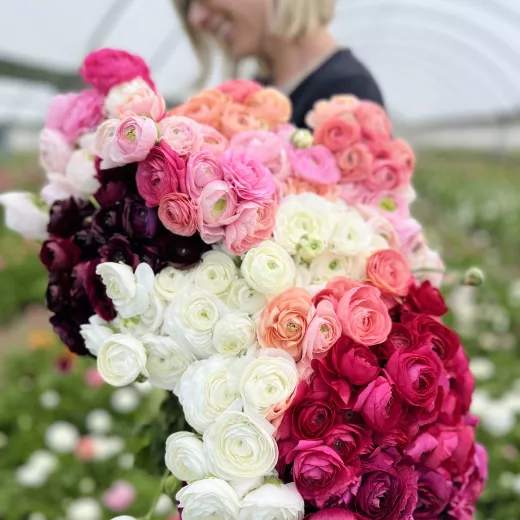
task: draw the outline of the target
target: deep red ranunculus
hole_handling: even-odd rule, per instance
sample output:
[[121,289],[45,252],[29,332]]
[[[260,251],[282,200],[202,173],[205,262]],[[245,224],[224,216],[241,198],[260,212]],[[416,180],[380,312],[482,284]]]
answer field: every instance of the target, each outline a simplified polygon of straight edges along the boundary
[[85,272],[83,282],[84,287],[90,303],[96,314],[100,316],[104,320],[110,322],[117,316],[112,302],[106,293],[106,288],[101,279],[96,273],[96,268],[101,262],[99,259],[88,262],[85,267]]
[[387,360],[398,350],[413,350],[416,346],[417,338],[413,330],[403,324],[394,322],[390,333],[386,341],[378,347],[378,354],[382,359]]
[[338,508],[327,508],[311,514],[304,517],[304,520],[357,520],[353,513],[347,510]]
[[452,494],[452,482],[446,479],[441,473],[425,468],[418,468],[418,500],[416,508],[413,514],[413,518],[419,520],[437,520],[445,509],[449,502]]
[[426,314],[439,317],[444,315],[449,311],[439,290],[432,285],[430,281],[424,281],[421,285],[411,284],[408,294],[403,305],[403,311],[409,311],[421,314]]
[[46,303],[49,310],[54,313],[59,313],[65,311],[70,304],[71,277],[69,272],[58,271],[50,274],[46,294]]
[[344,377],[352,384],[358,386],[366,385],[375,379],[379,373],[380,369],[377,358],[370,349],[362,345],[357,344],[351,339],[343,336],[329,352],[328,358],[329,364],[338,375]]
[[72,268],[80,261],[81,255],[81,250],[77,247],[75,243],[67,239],[59,237],[54,237],[44,242],[40,252],[40,259],[49,272],[60,270],[67,270]]
[[372,432],[365,426],[354,424],[337,424],[332,427],[322,441],[328,446],[338,453],[344,462],[346,464],[361,456],[372,452],[374,448],[372,440]]

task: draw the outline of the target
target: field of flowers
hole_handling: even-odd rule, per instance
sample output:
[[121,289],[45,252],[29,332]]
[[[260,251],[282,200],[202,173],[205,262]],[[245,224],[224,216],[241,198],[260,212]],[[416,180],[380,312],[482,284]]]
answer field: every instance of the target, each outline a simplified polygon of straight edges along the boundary
[[[32,321],[44,294],[45,274],[36,256],[37,247],[0,228],[0,365],[3,369],[0,398],[0,480],[11,484],[0,489],[0,519],[44,520],[58,518],[55,504],[59,504],[61,518],[83,520],[76,512],[99,511],[93,520],[108,518],[124,513],[142,515],[154,499],[159,479],[143,472],[133,473],[130,481],[131,446],[124,445],[124,439],[132,437],[134,425],[157,407],[160,395],[144,392],[146,388],[132,387],[126,397],[118,390],[86,385],[90,360],[75,360],[67,373],[57,369],[57,365],[68,367],[70,360],[54,350],[47,329],[41,330],[42,315],[37,324]],[[430,241],[440,249],[450,272],[445,292],[452,310],[448,320],[460,334],[471,358],[471,367],[478,381],[472,411],[481,418],[479,437],[490,453],[490,474],[488,487],[479,505],[479,520],[517,519],[520,500],[520,347],[517,342],[520,332],[520,156],[498,160],[474,153],[429,151],[420,153],[415,185],[419,195],[413,212],[425,224]],[[0,189],[30,188],[39,184],[39,171],[32,157],[0,162]],[[486,284],[480,288],[464,287],[457,282],[468,266],[479,266],[486,274]],[[171,503],[163,496],[156,518],[165,518]],[[114,510],[110,492],[117,498],[125,497]],[[39,328],[28,337],[26,331],[32,327]],[[16,351],[5,358],[5,350]],[[36,465],[40,478],[34,477]]]

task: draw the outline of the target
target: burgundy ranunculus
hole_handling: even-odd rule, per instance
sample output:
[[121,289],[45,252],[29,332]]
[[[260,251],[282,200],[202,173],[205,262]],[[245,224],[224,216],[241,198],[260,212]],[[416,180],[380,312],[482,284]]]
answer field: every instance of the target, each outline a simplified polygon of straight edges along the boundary
[[158,229],[158,217],[156,208],[148,208],[140,198],[125,198],[123,205],[122,222],[123,228],[127,236],[131,239],[141,239],[146,238],[150,239],[154,237]]
[[104,244],[111,236],[122,232],[122,228],[121,213],[120,209],[116,207],[117,208],[102,208],[95,213],[92,220],[91,228],[91,232],[98,243]]
[[211,248],[203,242],[198,233],[190,237],[182,237],[166,231],[155,239],[162,260],[170,262],[175,268],[184,268],[192,265],[198,262],[201,258],[202,254]]
[[[101,169],[100,165],[101,161],[98,157],[96,160],[96,176],[102,187],[107,185],[112,182],[117,183],[121,182],[125,183],[127,195],[137,194],[136,179],[136,175],[138,163],[131,163],[118,167],[106,169]],[[99,200],[98,202],[103,206]]]
[[51,272],[58,270],[65,270],[70,269],[76,265],[80,260],[81,256],[81,251],[72,241],[64,238],[53,237],[43,243],[40,253],[40,259],[45,267]]
[[342,337],[329,353],[331,364],[338,374],[350,381],[351,384],[358,386],[366,385],[375,379],[379,373],[380,369],[377,358],[370,349],[362,345],[357,344],[351,339],[346,337]]
[[408,327],[400,323],[392,323],[392,329],[387,339],[383,344],[379,346],[379,356],[387,361],[397,350],[412,350],[416,347],[417,338],[413,331]]
[[77,247],[81,250],[82,254],[82,260],[88,260],[94,258],[98,256],[98,250],[101,244],[97,240],[93,233],[88,229],[84,229],[77,232],[72,238],[72,240]]
[[106,244],[99,249],[99,253],[103,262],[122,262],[131,267],[135,270],[139,264],[139,257],[132,251],[129,240],[124,236],[119,234],[115,234],[108,240]]
[[353,506],[359,520],[410,520],[417,503],[417,475],[413,467],[402,463],[401,458],[396,450],[377,451],[362,464],[362,480]]
[[300,441],[287,458],[288,463],[294,462],[292,472],[297,489],[305,500],[315,507],[322,508],[327,505],[336,506],[344,505],[346,500],[349,500],[351,496],[349,490],[357,483],[359,474],[359,460],[356,465],[346,466],[339,455],[332,449],[318,441]]
[[50,321],[53,327],[54,332],[58,335],[60,339],[69,349],[72,352],[79,355],[87,355],[88,351],[85,346],[84,341],[80,333],[80,326],[70,317],[70,313],[61,313],[51,317]]
[[137,243],[134,248],[134,252],[139,256],[140,263],[147,263],[151,267],[154,272],[158,272],[167,265],[159,256],[159,252],[156,246],[141,243]]
[[441,474],[437,472],[423,468],[419,468],[418,473],[418,500],[416,508],[413,514],[413,518],[419,520],[437,520],[448,504],[450,500],[452,492],[452,483]]
[[57,201],[51,206],[50,213],[50,219],[48,227],[48,231],[51,235],[68,238],[81,229],[82,227],[84,217],[74,197],[66,200]]
[[412,284],[403,306],[403,311],[409,311],[421,314],[426,314],[439,317],[444,315],[449,311],[439,290],[432,285],[430,281],[426,281],[419,285]]
[[72,283],[70,294],[71,306],[69,311],[77,323],[86,323],[90,317],[94,314],[94,311],[84,287],[85,283],[87,262],[82,262],[73,268],[71,277]]
[[372,432],[366,427],[355,424],[339,424],[333,426],[325,436],[323,440],[324,444],[328,446],[338,453],[346,465],[347,463],[361,456],[372,452],[374,448],[372,441]]
[[118,205],[127,195],[129,191],[127,182],[123,181],[108,181],[98,189],[94,195],[94,198],[101,207],[106,208],[112,208]]
[[46,294],[46,303],[49,310],[54,313],[59,313],[65,311],[70,304],[70,299],[71,283],[70,274],[66,272],[61,271],[50,274]]
[[338,508],[327,508],[319,511],[315,513],[305,516],[304,520],[357,520],[353,513],[347,510]]
[[85,276],[83,282],[84,287],[89,301],[96,314],[106,321],[110,322],[117,316],[112,302],[106,293],[106,289],[100,278],[96,273],[96,267],[102,262],[98,259],[96,260],[92,260],[85,265]]

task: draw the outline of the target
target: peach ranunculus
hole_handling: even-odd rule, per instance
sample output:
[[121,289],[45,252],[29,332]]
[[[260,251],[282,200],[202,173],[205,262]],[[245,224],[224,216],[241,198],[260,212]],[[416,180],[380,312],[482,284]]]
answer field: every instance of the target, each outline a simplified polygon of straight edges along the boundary
[[180,116],[168,116],[159,123],[159,129],[162,137],[171,148],[181,156],[188,156],[201,150],[203,145],[203,135],[201,126],[196,122],[188,117]]
[[229,80],[215,88],[228,96],[236,103],[242,104],[248,96],[263,89],[262,85],[254,81],[243,79],[235,79]]
[[172,193],[162,198],[159,205],[158,216],[165,228],[175,234],[182,236],[190,236],[194,235],[197,229],[197,217],[196,210],[189,196],[183,193]]
[[264,123],[253,115],[251,109],[242,105],[234,103],[231,103],[226,106],[223,112],[221,122],[221,132],[229,139],[236,134],[247,131],[266,129]]
[[231,98],[224,93],[216,89],[208,89],[192,97],[183,104],[169,112],[168,115],[178,115],[191,118],[200,124],[209,125],[219,130],[221,125],[221,120],[222,114],[226,106],[231,103]]
[[355,117],[360,125],[362,134],[364,138],[378,145],[382,146],[387,143],[391,136],[391,123],[384,109],[375,103],[368,101],[361,101],[355,110]]
[[166,108],[165,101],[162,95],[155,93],[149,86],[144,86],[137,91],[132,93],[120,104],[115,109],[116,115],[121,119],[132,116],[145,116],[150,118],[157,122],[161,120],[165,113]]
[[385,149],[384,154],[391,160],[399,165],[404,171],[409,172],[410,177],[412,176],[416,165],[416,159],[414,151],[408,143],[402,139],[396,139],[391,141],[390,141]]
[[336,154],[336,158],[341,174],[341,183],[347,183],[365,180],[371,170],[373,161],[373,156],[367,146],[362,143],[355,143],[350,147],[340,151]]
[[362,345],[369,346],[373,346],[384,342],[387,338],[391,330],[392,322],[385,303],[381,297],[380,291],[375,287],[363,285],[348,290],[341,298],[338,304],[336,311],[342,325],[343,333],[345,335]]
[[321,100],[316,102],[311,112],[308,113],[306,117],[306,123],[309,128],[316,128],[330,118],[339,117],[347,120],[352,119],[354,111],[360,102],[357,97],[350,95],[337,95],[328,100]]
[[390,296],[402,297],[406,295],[411,281],[413,280],[408,261],[400,251],[389,249],[377,251],[370,256],[367,263],[366,274],[369,282],[386,294]]
[[288,97],[279,91],[273,88],[266,88],[248,95],[243,104],[250,109],[252,114],[258,119],[264,122],[270,129],[274,129],[278,125],[287,123],[291,120],[292,112],[292,105]]
[[202,150],[207,150],[213,152],[218,158],[225,152],[229,145],[228,139],[216,129],[210,126],[202,124],[204,125],[201,125],[203,141]]
[[335,117],[326,120],[315,129],[314,134],[314,138],[315,144],[326,146],[331,152],[336,153],[347,149],[359,142],[361,138],[361,130],[359,124],[354,120],[347,120],[339,117]]
[[341,187],[333,183],[329,185],[312,183],[295,177],[291,177],[282,182],[283,192],[284,196],[293,195],[298,195],[304,193],[315,193],[331,201],[337,201],[341,194]]
[[301,360],[303,341],[309,324],[314,316],[315,311],[310,293],[303,288],[291,287],[270,301],[263,311],[259,320],[257,333],[260,345],[264,348],[278,348],[288,353],[297,361]]

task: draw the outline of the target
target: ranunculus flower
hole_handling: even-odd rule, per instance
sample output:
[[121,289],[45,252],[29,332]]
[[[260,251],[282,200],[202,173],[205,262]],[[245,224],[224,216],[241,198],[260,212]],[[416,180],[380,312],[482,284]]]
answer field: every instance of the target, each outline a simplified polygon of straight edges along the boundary
[[[89,318],[89,323],[81,325],[80,332],[85,341],[85,344],[87,348],[92,355],[97,356],[100,348],[103,343],[114,334],[114,332],[109,323],[105,321],[96,314],[95,314]],[[99,374],[96,369],[93,369],[98,377],[99,379]]]
[[76,265],[80,260],[81,256],[81,251],[72,241],[62,238],[56,237],[48,240],[43,244],[40,253],[40,259],[45,267],[51,272],[53,271],[70,269]]
[[353,424],[335,424],[324,437],[323,442],[339,454],[343,461],[347,464],[361,456],[372,452],[374,447],[370,430],[364,426],[351,423]]
[[350,183],[365,180],[372,169],[373,157],[366,145],[362,143],[356,143],[346,149],[339,151],[336,155],[337,163],[340,169],[341,177],[340,181],[343,183]]
[[389,142],[385,148],[384,153],[401,168],[405,171],[410,178],[415,170],[416,160],[413,150],[409,144],[402,139],[394,139]]
[[64,173],[67,165],[73,152],[72,148],[61,132],[48,128],[44,128],[40,134],[39,141],[39,154],[40,162],[44,169],[48,172]]
[[153,147],[147,157],[139,163],[136,176],[137,188],[140,195],[146,202],[149,207],[157,206],[162,198],[169,194],[177,192],[181,181],[186,175],[186,165],[183,159],[163,140],[158,145]]
[[385,341],[391,330],[392,323],[385,304],[381,297],[380,291],[376,288],[368,286],[358,286],[347,291],[341,298],[338,304],[336,311],[343,328],[343,333],[358,343],[368,346],[376,345]]
[[[221,318],[215,326],[213,333],[213,342],[216,350],[223,355],[238,357],[248,351],[254,345],[256,345],[256,328],[254,322],[247,314],[239,312],[231,312]],[[214,271],[210,276],[215,276]]]
[[154,84],[150,77],[150,72],[144,60],[139,56],[120,50],[105,48],[91,53],[86,57],[80,71],[80,73],[85,82],[95,87],[101,94],[106,95],[111,88],[119,84],[130,81],[138,77],[142,78],[154,89]]
[[128,198],[124,200],[123,205],[122,226],[129,238],[135,239],[150,238],[154,237],[158,228],[158,223],[157,208],[147,208],[142,200],[141,198]]
[[402,309],[407,310],[420,314],[426,314],[439,317],[447,313],[448,309],[445,304],[444,299],[438,288],[434,287],[429,281],[424,281],[421,285],[412,284],[410,287]]
[[67,271],[55,271],[57,272],[50,273],[45,297],[47,308],[54,313],[59,313],[65,311],[70,304],[70,295],[72,282],[70,275]]
[[357,483],[360,468],[355,466],[346,466],[339,455],[331,448],[321,444],[321,441],[300,441],[287,457],[287,463],[294,463],[292,472],[296,486],[302,497],[312,505],[322,509],[326,504],[343,505],[349,489]]
[[130,93],[128,97],[116,108],[116,116],[122,119],[133,116],[143,116],[148,117],[157,122],[161,120],[165,113],[165,101],[162,95],[155,93],[150,87],[146,86],[141,88],[134,92]]
[[327,508],[311,514],[304,517],[304,520],[357,520],[353,513],[347,510],[338,508]]
[[408,466],[402,463],[400,455],[394,450],[386,451],[376,451],[368,460],[363,461],[361,484],[357,493],[353,507],[357,516],[361,520],[409,520],[414,512],[417,502],[417,475],[414,470],[413,466]]
[[249,109],[254,116],[268,126],[269,129],[273,129],[278,125],[286,123],[290,121],[292,113],[292,105],[288,97],[275,88],[268,87],[251,92],[243,101],[244,105]]
[[87,151],[80,149],[74,151],[66,168],[66,172],[65,177],[72,187],[72,195],[79,199],[87,199],[95,193],[99,189],[100,184],[96,177],[96,171],[94,161],[94,157],[90,155]]
[[412,277],[408,263],[403,254],[399,251],[391,249],[377,251],[370,256],[367,263],[366,272],[368,280],[376,287],[386,294],[392,296],[406,296]]
[[315,128],[329,119],[337,117],[341,117],[344,119],[349,120],[353,118],[353,114],[356,108],[361,102],[358,98],[352,95],[336,95],[327,100],[321,100],[315,103],[312,111],[307,114],[306,119],[306,124],[311,128]]
[[[100,231],[105,231],[105,235],[93,236],[101,243],[106,242],[103,246],[99,247],[98,252],[103,263],[108,262],[123,263],[135,270],[140,262],[139,257],[132,249],[129,239],[125,236],[118,233],[111,235],[112,231],[112,226],[114,222],[112,218],[113,212],[103,213],[106,218],[105,228]],[[91,231],[95,233],[93,224]],[[111,237],[107,240],[106,235]],[[95,217],[94,221],[99,220]],[[83,243],[80,239],[79,243]],[[75,238],[80,234],[78,233]]]
[[10,229],[20,234],[26,238],[36,240],[45,240],[47,237],[47,226],[49,223],[49,213],[45,208],[39,207],[36,203],[36,198],[33,194],[26,192],[9,192],[0,194],[0,204],[4,206],[4,210],[5,226]]
[[341,187],[337,185],[329,185],[313,183],[299,179],[294,177],[290,177],[282,182],[283,192],[284,196],[295,195],[299,195],[305,193],[314,193],[332,202],[338,201],[341,193]]
[[368,101],[361,101],[355,108],[353,112],[357,121],[360,125],[363,137],[364,137],[373,143],[370,144],[376,143],[381,146],[391,139],[391,125],[388,117],[384,109],[375,103]]
[[197,231],[197,216],[196,209],[188,195],[181,193],[172,193],[162,198],[160,202],[158,216],[164,227],[173,233],[182,236],[191,236]]
[[397,190],[402,189],[409,183],[410,178],[406,176],[398,167],[396,164],[391,161],[385,160],[376,160],[372,166],[363,182],[368,189],[376,192]]
[[229,145],[228,139],[222,134],[214,128],[210,126],[206,125],[201,125],[202,134],[203,138],[202,150],[211,151],[216,157],[221,157]]
[[418,502],[413,514],[413,519],[433,520],[438,518],[442,514],[449,502],[452,492],[453,483],[446,479],[447,478],[440,473],[422,468],[418,472]]
[[354,120],[347,120],[340,117],[336,117],[327,120],[314,129],[314,140],[317,145],[322,145],[328,148],[331,152],[335,153],[349,148],[358,142],[361,138],[361,131],[358,123]]
[[170,116],[163,119],[159,124],[159,128],[162,139],[176,152],[181,156],[188,156],[201,150],[203,142],[202,128],[198,123],[191,119],[181,116]]
[[178,432],[169,436],[166,443],[165,463],[167,467],[176,478],[185,482],[190,482],[205,479],[208,475],[207,463],[202,440],[192,433],[188,432]]
[[280,349],[288,353],[297,361],[301,360],[302,352],[302,345],[306,331],[315,311],[310,294],[304,288],[292,287],[271,300],[263,311],[258,324],[258,338],[260,345],[264,348],[273,348]]
[[341,175],[334,156],[330,150],[323,146],[313,146],[313,147],[301,149],[289,148],[289,156],[294,175],[299,178],[309,182],[320,184],[335,184],[339,182]]
[[250,109],[241,104],[233,103],[225,105],[221,119],[221,130],[225,137],[229,139],[235,135],[247,131],[264,129],[265,123],[253,115]]
[[385,433],[390,431],[397,427],[403,416],[403,406],[401,398],[395,386],[391,383],[383,376],[379,376],[376,380],[371,382],[359,395],[354,407],[354,412],[360,412],[368,425],[375,430],[379,432]]
[[398,350],[402,350],[404,351],[416,349],[417,338],[413,331],[403,324],[393,322],[391,331],[386,340],[382,345],[378,346],[378,352],[381,357],[387,360]]
[[230,104],[230,98],[218,89],[207,89],[188,99],[186,102],[170,111],[167,116],[183,116],[191,119],[202,125],[207,125],[214,128],[219,129],[221,125],[221,117],[224,109],[229,102]]
[[111,299],[107,296],[106,288],[102,282],[101,278],[96,273],[97,266],[101,263],[99,259],[93,259],[85,264],[82,264],[76,268],[81,274],[80,267],[84,265],[83,278],[82,283],[90,304],[97,315],[106,321],[112,321],[116,316],[115,310]]
[[50,318],[50,322],[53,327],[54,332],[57,334],[63,344],[66,345],[69,350],[74,353],[81,356],[88,355],[88,350],[86,349],[84,341],[80,333],[80,326],[71,318],[70,313],[66,312],[64,313],[60,313],[55,315]]
[[254,81],[242,79],[233,79],[225,82],[216,87],[218,90],[231,97],[235,103],[243,103],[248,96],[263,89],[262,85]]
[[186,193],[194,200],[198,199],[201,194],[203,188],[212,181],[223,179],[223,173],[220,162],[212,152],[207,150],[203,150],[190,156],[187,163],[185,184],[186,186]]

